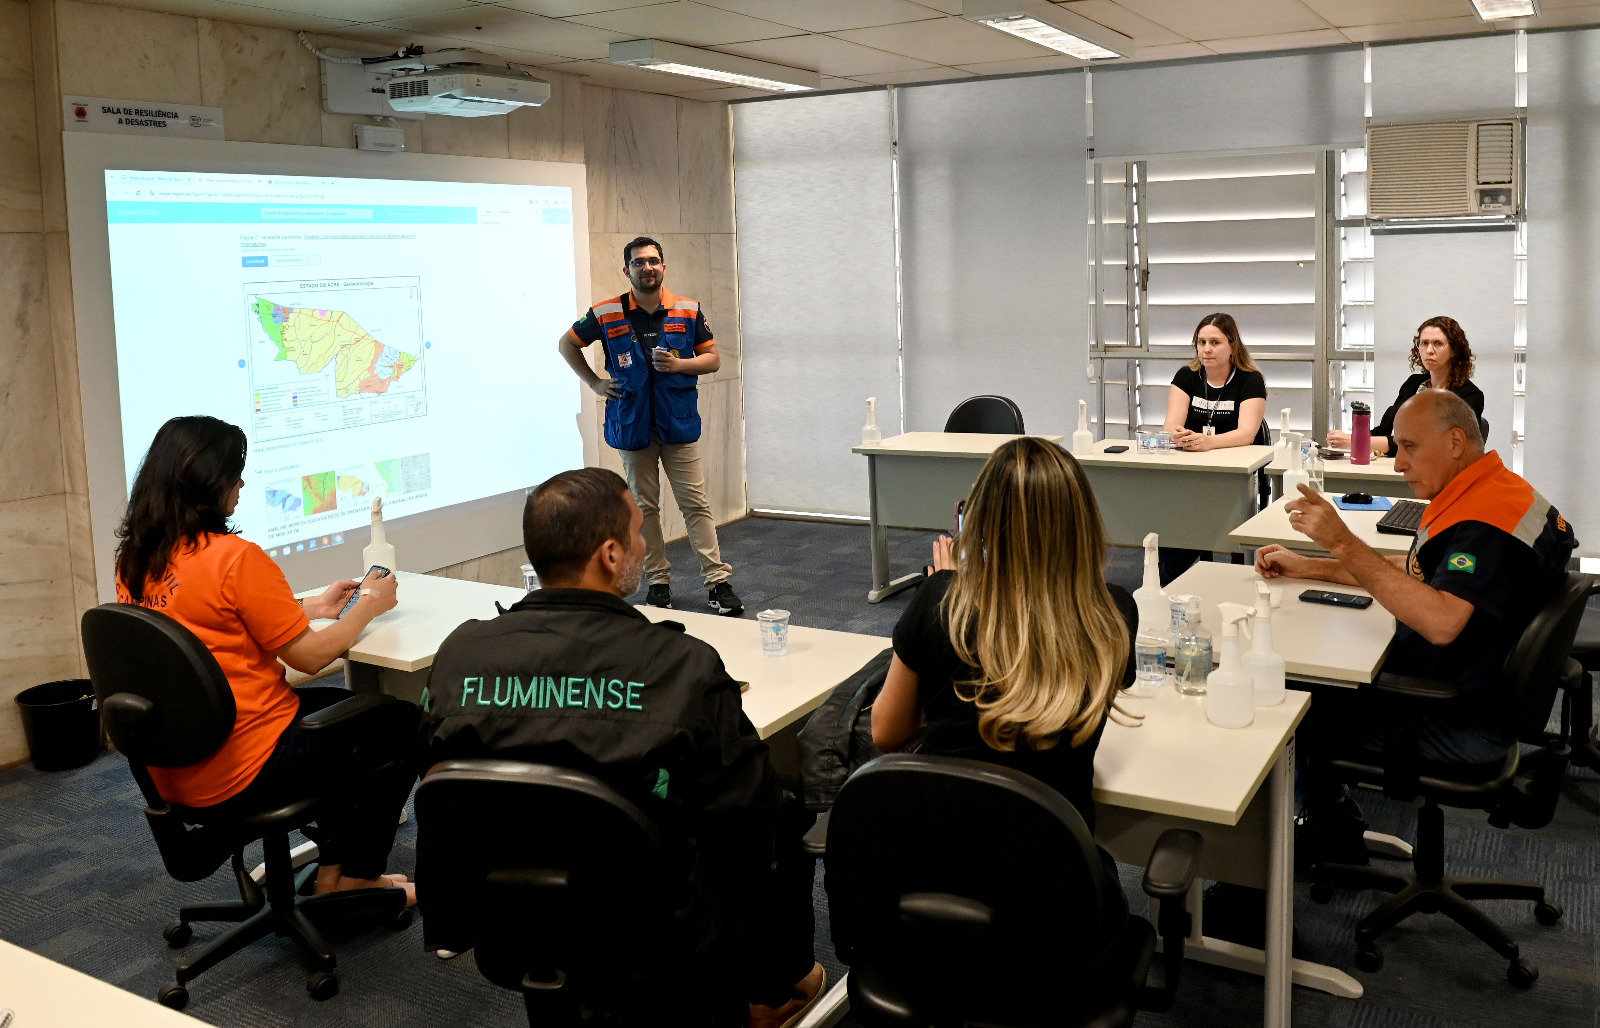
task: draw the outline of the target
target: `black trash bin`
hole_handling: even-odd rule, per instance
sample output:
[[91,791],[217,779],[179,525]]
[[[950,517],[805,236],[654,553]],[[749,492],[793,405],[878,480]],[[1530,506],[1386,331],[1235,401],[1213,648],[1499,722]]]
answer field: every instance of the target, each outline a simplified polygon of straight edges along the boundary
[[25,735],[35,768],[42,771],[59,771],[77,768],[90,763],[103,748],[99,716],[90,679],[49,682],[23,690],[14,698],[20,710]]

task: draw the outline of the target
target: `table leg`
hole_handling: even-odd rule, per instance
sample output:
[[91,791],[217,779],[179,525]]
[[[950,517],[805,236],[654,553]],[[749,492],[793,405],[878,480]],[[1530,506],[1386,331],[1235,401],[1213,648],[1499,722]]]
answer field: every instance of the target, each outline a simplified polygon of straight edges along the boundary
[[924,577],[920,574],[913,574],[891,581],[889,575],[887,527],[881,523],[878,509],[877,472],[876,456],[868,453],[869,497],[869,522],[871,533],[871,560],[873,588],[869,592],[867,598],[869,603],[877,603],[891,595],[915,584]]
[[1264,1024],[1271,1028],[1290,1026],[1291,944],[1293,933],[1293,882],[1292,859],[1294,810],[1293,806],[1294,740],[1292,736],[1279,755],[1268,782],[1269,800],[1268,879],[1265,934],[1265,1001]]
[[359,693],[377,693],[381,691],[381,668],[375,665],[347,659],[345,673],[347,686],[353,691]]

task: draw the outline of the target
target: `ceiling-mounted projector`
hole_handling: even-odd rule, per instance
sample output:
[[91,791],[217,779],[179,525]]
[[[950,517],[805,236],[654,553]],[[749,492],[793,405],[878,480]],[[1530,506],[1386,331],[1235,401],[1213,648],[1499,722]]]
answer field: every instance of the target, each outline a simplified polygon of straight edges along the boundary
[[397,111],[416,114],[433,114],[468,117],[504,115],[522,106],[540,106],[551,97],[550,85],[526,72],[506,65],[456,64],[439,68],[398,75],[387,81],[388,103]]

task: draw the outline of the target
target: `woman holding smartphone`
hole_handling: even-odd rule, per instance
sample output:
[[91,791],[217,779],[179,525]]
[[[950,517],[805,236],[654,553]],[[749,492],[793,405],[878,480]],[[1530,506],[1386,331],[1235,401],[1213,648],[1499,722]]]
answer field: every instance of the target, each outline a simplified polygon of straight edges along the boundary
[[[1478,417],[1481,425],[1485,400],[1483,392],[1470,380],[1475,368],[1473,355],[1466,334],[1458,322],[1448,316],[1436,316],[1422,323],[1414,338],[1409,360],[1410,367],[1419,371],[1403,381],[1396,398],[1371,432],[1371,451],[1376,456],[1395,456],[1398,451],[1393,439],[1393,423],[1399,407],[1413,396],[1427,389],[1446,389],[1461,397]],[[1349,451],[1351,435],[1348,431],[1330,430],[1327,436],[1329,448]]]
[[[247,444],[243,430],[215,417],[175,417],[160,428],[139,468],[117,536],[117,601],[142,605],[170,616],[196,635],[215,656],[233,692],[237,713],[233,732],[214,754],[188,767],[147,769],[158,791],[166,801],[196,808],[254,807],[295,800],[310,787],[324,787],[348,755],[325,749],[316,735],[300,729],[300,719],[352,695],[345,689],[325,687],[290,688],[281,662],[304,673],[316,673],[350,648],[368,622],[397,604],[394,576],[339,582],[304,602],[296,600],[282,571],[260,547],[236,535],[227,525],[240,499]],[[415,902],[414,887],[401,875],[383,875],[400,811],[414,778],[414,769],[403,767],[387,778],[346,791],[338,808],[319,820],[317,835],[321,857],[315,892],[398,886]],[[344,618],[319,630],[309,620],[336,617],[359,587],[361,594]]]

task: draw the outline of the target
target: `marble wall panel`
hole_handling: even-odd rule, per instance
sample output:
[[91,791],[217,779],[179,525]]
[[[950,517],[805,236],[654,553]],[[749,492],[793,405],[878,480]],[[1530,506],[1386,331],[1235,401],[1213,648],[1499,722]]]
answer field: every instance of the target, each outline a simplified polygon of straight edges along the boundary
[[0,502],[62,493],[63,483],[54,349],[49,310],[44,233],[27,233],[0,233],[0,318],[0,449]]
[[608,297],[615,296],[630,288],[629,283],[622,269],[622,247],[634,237],[641,234],[650,235],[650,232],[618,233],[603,233],[591,232],[589,236],[591,303]]
[[57,400],[60,448],[66,492],[87,497],[88,485],[80,384],[68,234],[64,232],[48,232],[44,237],[48,282],[49,317],[55,366],[55,388]]
[[60,87],[63,93],[200,105],[204,103],[201,85],[198,19],[71,0],[56,0],[56,18]]
[[587,86],[583,90],[585,156],[588,172],[590,231],[636,235],[648,228],[663,233],[677,232],[680,226],[677,122],[677,102],[674,97]]
[[11,0],[0,0],[0,232],[39,232],[43,230],[41,187],[40,183],[34,85],[34,67],[29,26],[29,5]]
[[[72,597],[75,613],[74,627],[80,624],[83,612],[100,603],[97,592],[93,545],[93,535],[90,517],[89,496],[68,494],[63,497],[66,510],[68,537],[68,554],[70,565]],[[81,645],[74,655],[81,659]]]
[[22,761],[27,755],[14,696],[23,689],[47,681],[77,675],[80,664],[70,578],[66,572],[68,543],[66,516],[61,494],[0,503],[0,766]]
[[300,44],[294,32],[234,24],[202,18],[197,20],[200,85],[204,105],[224,107],[224,125],[227,139],[302,145],[321,144],[321,88],[319,60]]
[[680,231],[702,233],[733,233],[733,185],[730,118],[727,103],[677,99],[680,206]]
[[46,232],[63,233],[67,230],[63,152],[58,144],[62,115],[58,74],[59,66],[56,42],[56,4],[50,0],[35,0],[28,5],[34,83],[33,90],[37,131],[43,227]]
[[485,117],[457,117],[429,115],[421,122],[422,149],[429,153],[497,158],[504,159],[510,157],[507,118],[495,116]]
[[551,83],[551,98],[538,108],[520,108],[507,116],[512,159],[569,163],[584,163],[583,83],[579,77],[538,68],[533,74]]

